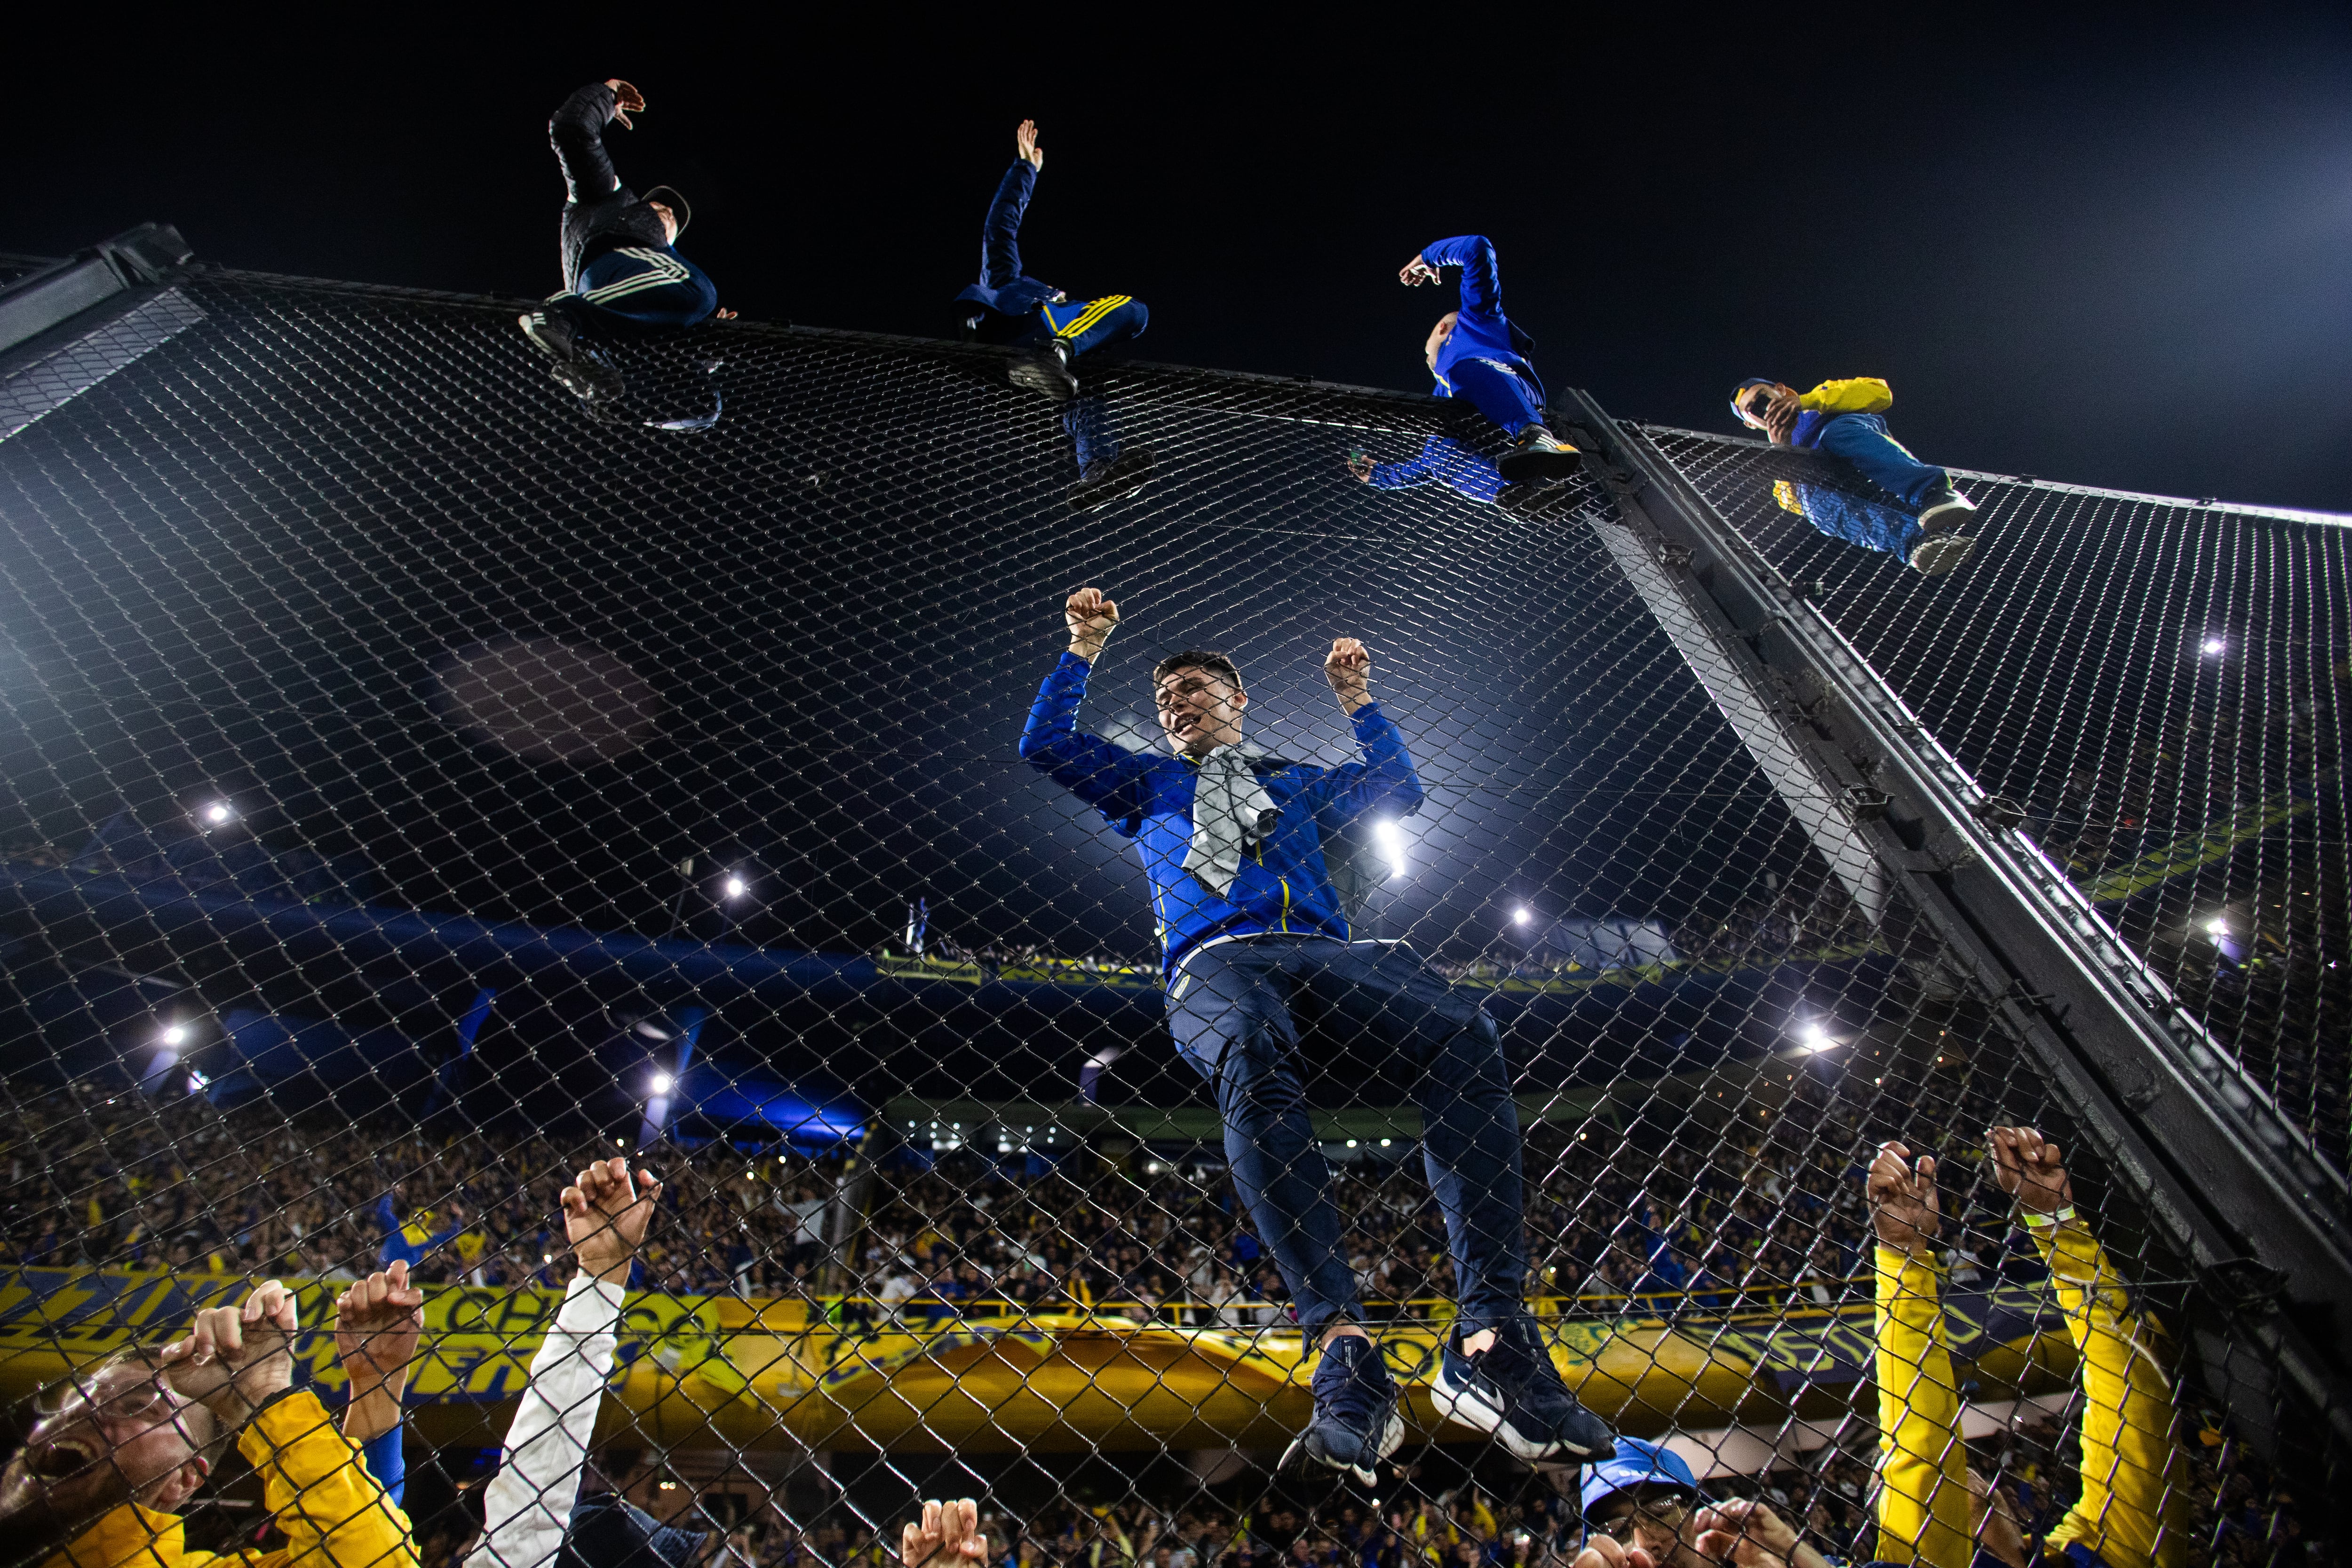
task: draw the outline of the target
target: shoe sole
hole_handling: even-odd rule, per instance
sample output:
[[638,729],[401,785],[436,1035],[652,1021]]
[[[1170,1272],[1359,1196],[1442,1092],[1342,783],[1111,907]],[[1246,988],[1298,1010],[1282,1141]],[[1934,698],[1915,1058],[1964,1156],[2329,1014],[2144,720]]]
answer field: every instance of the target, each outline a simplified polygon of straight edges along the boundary
[[1962,524],[1977,509],[1970,503],[1956,500],[1944,502],[1921,513],[1918,520],[1924,532],[1930,535],[1947,531]]
[[1034,361],[1019,361],[1010,366],[1007,371],[1008,380],[1017,387],[1043,394],[1056,403],[1066,403],[1075,396],[1076,391],[1073,379],[1056,367]]
[[1497,471],[1506,482],[1550,481],[1567,479],[1580,470],[1582,456],[1578,450],[1563,448],[1558,451],[1517,451],[1505,454],[1496,463]]
[[1942,533],[1928,536],[1915,546],[1910,563],[1911,566],[1924,576],[1936,577],[1948,574],[1964,565],[1974,551],[1975,541],[1969,537]]
[[[1331,1460],[1315,1453],[1308,1445],[1308,1434],[1303,1432],[1290,1443],[1276,1466],[1276,1473],[1279,1474],[1302,1454],[1318,1463],[1350,1474],[1362,1485],[1369,1488],[1377,1485],[1377,1474],[1368,1467]],[[1405,1429],[1401,1410],[1392,1408],[1377,1451],[1375,1463],[1386,1459],[1402,1446]]]
[[1430,1392],[1433,1405],[1443,1418],[1499,1437],[1508,1452],[1524,1462],[1532,1463],[1565,1457],[1583,1461],[1601,1456],[1610,1446],[1586,1450],[1563,1438],[1543,1443],[1528,1438],[1508,1423],[1506,1411],[1475,1389],[1454,1389],[1442,1373],[1432,1382]]

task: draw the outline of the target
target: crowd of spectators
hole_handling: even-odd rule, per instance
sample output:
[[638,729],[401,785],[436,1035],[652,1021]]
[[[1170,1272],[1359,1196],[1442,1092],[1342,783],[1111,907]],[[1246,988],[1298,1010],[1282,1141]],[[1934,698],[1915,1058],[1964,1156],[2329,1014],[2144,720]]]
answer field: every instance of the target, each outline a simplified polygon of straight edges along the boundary
[[[851,1156],[710,1142],[647,1152],[669,1185],[671,1219],[640,1258],[639,1285],[683,1293],[854,1298],[903,1316],[1095,1308],[1240,1327],[1280,1321],[1287,1299],[1213,1150],[1159,1151],[1074,1137],[1058,1158],[901,1146],[862,1187],[844,1183]],[[163,1100],[125,1093],[63,1113],[21,1109],[7,1144],[6,1255],[19,1262],[347,1279],[403,1256],[423,1281],[505,1288],[561,1283],[564,1247],[551,1221],[555,1193],[593,1148],[589,1135],[478,1129],[427,1135],[410,1124],[288,1123],[262,1110],[218,1110],[199,1095]],[[1867,1103],[1840,1095],[1825,1078],[1791,1069],[1769,1118],[1749,1128],[1748,1098],[1703,1103],[1672,1138],[1598,1121],[1528,1128],[1528,1213],[1535,1289],[1597,1313],[1822,1305],[1852,1299],[1869,1260],[1857,1162],[1868,1146]],[[1391,1319],[1450,1298],[1453,1282],[1442,1221],[1401,1128],[1393,1147],[1341,1161],[1334,1185],[1368,1314]],[[2037,1263],[1978,1184],[1967,1184],[1954,1282],[2037,1277]],[[1968,1099],[1971,1080],[1958,1070],[1939,1090]]]

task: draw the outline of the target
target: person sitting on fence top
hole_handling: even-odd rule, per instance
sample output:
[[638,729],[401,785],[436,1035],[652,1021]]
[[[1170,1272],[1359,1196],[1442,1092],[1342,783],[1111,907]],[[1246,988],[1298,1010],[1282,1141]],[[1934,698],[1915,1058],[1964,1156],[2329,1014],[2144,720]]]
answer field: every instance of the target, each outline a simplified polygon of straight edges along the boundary
[[1799,1531],[1768,1503],[1751,1499],[1707,1502],[1688,1463],[1664,1445],[1621,1436],[1611,1457],[1583,1468],[1580,1497],[1588,1533],[1570,1568],[1717,1568],[1727,1562],[1743,1568],[1832,1568],[1832,1560],[1801,1537]]
[[1459,267],[1459,306],[1438,320],[1426,340],[1424,354],[1439,396],[1465,399],[1513,438],[1511,447],[1496,463],[1504,483],[1545,482],[1569,478],[1580,466],[1581,457],[1575,447],[1557,440],[1543,423],[1546,392],[1527,355],[1534,341],[1503,313],[1497,261],[1493,245],[1484,236],[1465,236],[1435,242],[1423,248],[1400,270],[1400,281],[1409,287],[1441,282],[1443,267]]
[[559,1196],[564,1227],[580,1266],[531,1363],[527,1384],[507,1436],[499,1466],[486,1489],[483,1534],[466,1561],[465,1568],[693,1568],[716,1544],[710,1533],[667,1526],[617,1495],[579,1498],[581,1482],[605,1389],[616,1359],[616,1339],[631,1269],[663,1189],[650,1173],[637,1172],[634,1183],[625,1158],[592,1162]]
[[593,347],[597,337],[694,325],[712,317],[731,318],[734,312],[718,310],[715,284],[674,247],[690,220],[690,207],[673,187],[656,184],[641,196],[621,183],[604,142],[605,128],[615,121],[625,130],[646,104],[640,91],[625,80],[613,79],[578,89],[550,118],[550,136],[568,188],[560,230],[560,255],[564,289],[518,320],[528,339],[551,360],[551,374],[595,408],[610,403],[625,391],[618,371]]
[[1025,351],[1007,371],[1013,384],[1041,393],[1063,406],[1063,423],[1073,442],[1080,478],[1066,492],[1070,507],[1087,510],[1136,494],[1150,478],[1154,457],[1145,448],[1119,447],[1107,398],[1080,374],[1082,355],[1098,363],[1113,350],[1144,333],[1150,314],[1143,301],[1116,294],[1073,301],[1061,290],[1024,274],[1018,244],[1019,230],[1042,166],[1043,153],[1034,121],[1025,121],[1016,129],[1016,156],[999,186],[984,221],[980,279],[956,296],[957,314],[965,336],[987,343],[1013,345]]
[[2182,1514],[2189,1468],[2174,1440],[2171,1380],[2155,1356],[2155,1338],[2132,1308],[2128,1286],[2077,1214],[2060,1150],[2032,1128],[2000,1127],[1985,1135],[2000,1185],[2015,1198],[2022,1219],[2047,1267],[2079,1354],[2083,1393],[2081,1496],[2057,1526],[2037,1543],[2026,1541],[1999,1489],[1969,1470],[1960,1428],[1960,1402],[1948,1349],[1934,1247],[1942,1230],[1934,1160],[1894,1141],[1880,1146],[1865,1179],[1878,1239],[1876,1365],[1882,1452],[1877,1500],[1880,1558],[1944,1568],[2024,1568],[2042,1563],[2074,1568],[2169,1568],[2185,1562],[2191,1544]]
[[1417,814],[1424,795],[1402,733],[1371,696],[1370,652],[1354,637],[1334,639],[1322,671],[1352,724],[1362,760],[1330,769],[1259,755],[1243,743],[1248,693],[1229,658],[1194,649],[1164,658],[1152,673],[1156,707],[1172,756],[1138,754],[1076,727],[1088,675],[1119,618],[1119,606],[1089,586],[1069,595],[1063,608],[1069,647],[1043,684],[1019,742],[1022,758],[1095,808],[1141,858],[1161,940],[1169,1024],[1181,1055],[1213,1085],[1235,1184],[1293,1295],[1300,1328],[1321,1343],[1305,1452],[1366,1482],[1402,1437],[1397,1391],[1377,1347],[1365,1334],[1324,1160],[1307,1112],[1294,1006],[1346,1020],[1413,1061],[1428,1176],[1443,1212],[1459,1286],[1459,1313],[1431,1393],[1441,1414],[1499,1436],[1521,1459],[1586,1458],[1606,1450],[1612,1434],[1568,1391],[1522,1299],[1527,1275],[1519,1130],[1496,1024],[1406,946],[1357,941],[1333,874],[1345,837],[1369,813]]
[[[312,1391],[292,1387],[291,1337],[299,1328],[295,1297],[272,1280],[251,1290],[240,1305],[199,1310],[186,1336],[158,1350],[127,1350],[78,1378],[64,1403],[36,1425],[0,1476],[0,1524],[11,1561],[23,1562],[52,1547],[46,1568],[184,1568],[231,1562],[247,1568],[417,1568],[410,1525]],[[187,1550],[178,1510],[199,1489],[232,1440],[264,1478],[266,1505],[287,1542],[279,1550],[217,1554]],[[397,1336],[408,1307],[377,1301],[383,1321],[356,1319],[347,1327]]]
[[1759,377],[1742,382],[1731,395],[1732,411],[1744,425],[1765,434],[1778,447],[1822,451],[1843,458],[1901,503],[1901,511],[1824,487],[1781,481],[1774,487],[1781,508],[1805,517],[1822,532],[1901,559],[1927,576],[1945,575],[1965,563],[1974,547],[1973,540],[1957,531],[1975,511],[1974,502],[1954,486],[1947,470],[1922,463],[1892,437],[1883,415],[1894,401],[1888,383],[1874,376],[1827,381],[1801,395],[1788,385]]

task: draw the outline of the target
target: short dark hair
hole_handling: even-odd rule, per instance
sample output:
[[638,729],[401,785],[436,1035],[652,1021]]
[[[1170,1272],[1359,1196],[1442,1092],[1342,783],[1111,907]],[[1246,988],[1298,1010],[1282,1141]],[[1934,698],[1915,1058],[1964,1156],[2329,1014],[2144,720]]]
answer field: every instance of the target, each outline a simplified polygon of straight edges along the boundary
[[1178,670],[1192,668],[1206,670],[1227,680],[1238,689],[1244,688],[1238,668],[1228,656],[1216,650],[1183,649],[1164,658],[1154,667],[1151,679],[1155,692],[1162,680]]

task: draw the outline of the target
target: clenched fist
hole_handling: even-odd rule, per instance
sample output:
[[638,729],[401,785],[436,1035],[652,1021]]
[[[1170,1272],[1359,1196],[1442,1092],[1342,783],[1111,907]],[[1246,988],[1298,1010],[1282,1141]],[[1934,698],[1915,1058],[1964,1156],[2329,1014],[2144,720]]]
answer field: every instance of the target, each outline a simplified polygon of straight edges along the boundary
[[1336,638],[1324,665],[1325,675],[1345,710],[1351,715],[1371,700],[1369,687],[1371,661],[1368,649],[1360,640],[1353,637]]
[[1069,651],[1091,663],[1101,652],[1120,617],[1118,605],[1094,587],[1082,587],[1067,596],[1064,612],[1069,637]]

